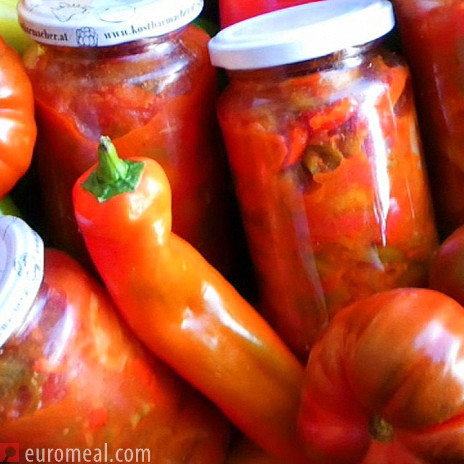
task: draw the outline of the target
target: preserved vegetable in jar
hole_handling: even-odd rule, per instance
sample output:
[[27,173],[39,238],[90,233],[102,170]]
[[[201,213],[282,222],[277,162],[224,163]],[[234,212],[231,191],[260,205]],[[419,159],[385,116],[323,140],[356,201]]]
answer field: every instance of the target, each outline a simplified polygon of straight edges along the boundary
[[464,2],[460,0],[394,0],[402,46],[411,69],[426,160],[429,168],[431,184],[437,219],[437,226],[442,237],[446,237],[459,226],[464,224],[464,196],[461,191],[464,180],[464,133],[462,129],[464,121]]
[[86,251],[78,231],[72,210],[71,189],[76,178],[96,161],[98,141],[102,135],[111,137],[122,157],[134,154],[155,158],[166,170],[173,188],[174,230],[193,245],[213,264],[227,274],[233,258],[230,221],[232,195],[226,161],[216,117],[217,84],[215,71],[208,58],[208,34],[190,22],[200,14],[203,4],[201,0],[132,0],[123,3],[110,0],[76,1],[69,5],[58,2],[24,0],[19,3],[19,18],[23,28],[37,42],[25,52],[24,63],[33,84],[39,133],[35,153],[45,221],[43,229],[48,244],[64,250],[80,259]]
[[[206,463],[223,464],[229,440],[229,426],[223,415],[158,359],[149,355],[120,321],[107,293],[77,262],[64,252],[44,247],[41,238],[21,219],[11,216],[1,216],[0,222],[0,311],[2,322],[0,329],[0,443],[19,443],[19,462],[75,462],[65,453],[71,451],[76,461],[95,462],[109,462],[125,456],[138,456],[139,462]],[[42,454],[49,450],[53,452],[51,460]]]
[[224,28],[230,25],[251,17],[257,16],[269,12],[285,8],[318,0],[219,0],[219,14],[221,27]]
[[394,25],[391,3],[384,1],[345,0],[307,4],[271,13],[236,24],[219,32],[209,44],[212,62],[229,70],[230,83],[219,101],[218,113],[232,170],[250,250],[258,278],[261,310],[296,353],[305,359],[315,338],[336,311],[355,300],[387,288],[425,285],[428,262],[437,245],[437,235],[417,124],[409,72],[401,57],[386,50],[379,41]]

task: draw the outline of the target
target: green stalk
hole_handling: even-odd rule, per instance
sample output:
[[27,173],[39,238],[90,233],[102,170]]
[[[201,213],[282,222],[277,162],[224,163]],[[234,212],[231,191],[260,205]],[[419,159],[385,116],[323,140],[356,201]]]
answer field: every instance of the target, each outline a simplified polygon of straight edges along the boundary
[[136,162],[120,158],[115,147],[108,136],[101,136],[98,148],[98,163],[87,179],[82,185],[83,188],[96,197],[99,202],[104,202],[119,194],[134,191],[139,183],[142,174],[144,162]]

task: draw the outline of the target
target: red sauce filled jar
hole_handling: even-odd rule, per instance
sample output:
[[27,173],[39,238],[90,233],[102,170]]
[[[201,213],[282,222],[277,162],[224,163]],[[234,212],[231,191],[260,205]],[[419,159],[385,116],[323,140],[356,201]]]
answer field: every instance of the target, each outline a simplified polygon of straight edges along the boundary
[[219,0],[219,8],[220,26],[223,28],[251,17],[257,16],[261,14],[297,5],[320,0]]
[[391,3],[380,0],[344,0],[306,4],[266,14],[233,25],[219,32],[209,43],[212,63],[229,71],[230,84],[219,100],[218,112],[260,291],[260,308],[275,328],[299,356],[305,358],[319,332],[341,307],[370,294],[393,287],[425,285],[428,263],[437,245],[437,233],[418,131],[409,71],[402,59],[382,46],[382,40],[395,25]]
[[462,192],[464,181],[464,8],[464,0],[394,0],[402,46],[411,69],[426,159],[428,165],[437,218],[437,225],[442,238],[446,237],[458,227],[464,224],[464,196]]
[[160,361],[147,353],[120,320],[107,293],[77,262],[64,252],[44,247],[42,238],[21,219],[11,216],[0,216],[0,443],[10,445],[10,462],[133,462],[206,463],[223,464],[229,440],[229,425],[222,414]]
[[44,237],[50,245],[65,250],[79,260],[86,252],[73,215],[71,195],[72,185],[80,174],[96,161],[98,141],[102,134],[111,137],[121,156],[143,155],[156,159],[167,172],[173,191],[173,228],[176,233],[191,243],[214,265],[227,274],[233,257],[230,221],[232,196],[229,176],[216,116],[217,75],[209,60],[207,45],[209,38],[206,32],[191,23],[202,12],[202,0],[135,0],[125,1],[101,0],[64,2],[44,0],[22,0],[18,8],[19,20],[24,30],[36,43],[24,53],[24,62],[33,85],[39,131],[35,153],[44,217]]

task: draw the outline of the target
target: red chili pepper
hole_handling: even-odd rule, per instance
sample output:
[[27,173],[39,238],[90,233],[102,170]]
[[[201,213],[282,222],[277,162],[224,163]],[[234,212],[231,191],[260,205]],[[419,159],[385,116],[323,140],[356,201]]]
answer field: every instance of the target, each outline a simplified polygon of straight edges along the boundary
[[267,451],[294,464],[307,462],[296,434],[296,421],[300,397],[303,368],[294,355],[257,311],[243,299],[230,283],[206,261],[196,249],[171,231],[171,190],[165,172],[155,160],[146,157],[119,158],[108,137],[102,137],[99,148],[99,162],[81,176],[74,185],[73,198],[76,218],[93,261],[115,302],[134,331],[152,351],[219,406],[232,422]]

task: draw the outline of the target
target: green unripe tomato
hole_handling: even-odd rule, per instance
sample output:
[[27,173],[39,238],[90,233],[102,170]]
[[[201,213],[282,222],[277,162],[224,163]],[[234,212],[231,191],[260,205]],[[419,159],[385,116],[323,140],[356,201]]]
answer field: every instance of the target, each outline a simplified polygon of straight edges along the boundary
[[28,37],[19,24],[16,8],[18,0],[0,0],[0,35],[4,38],[6,42],[21,54],[22,54],[31,42],[31,39]]
[[19,210],[14,202],[9,195],[8,195],[0,199],[0,215],[11,215],[20,217],[21,216]]

